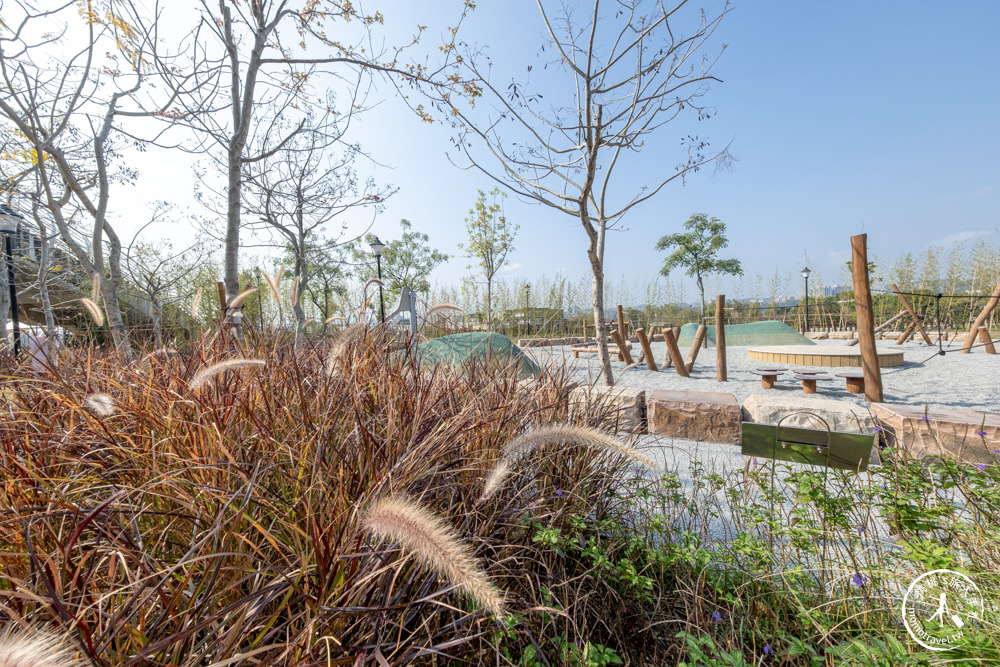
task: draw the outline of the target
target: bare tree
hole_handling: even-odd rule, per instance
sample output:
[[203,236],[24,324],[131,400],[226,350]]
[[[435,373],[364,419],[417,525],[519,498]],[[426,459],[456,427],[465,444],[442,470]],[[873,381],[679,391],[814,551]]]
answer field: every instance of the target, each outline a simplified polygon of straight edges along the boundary
[[[111,190],[114,183],[133,179],[136,174],[124,164],[118,152],[124,142],[132,138],[117,124],[123,113],[146,114],[131,102],[145,80],[144,46],[131,28],[131,17],[116,12],[131,11],[131,5],[122,2],[99,10],[90,4],[81,6],[86,15],[81,22],[75,1],[46,10],[37,10],[28,2],[18,5],[18,16],[7,15],[0,27],[0,121],[21,138],[21,149],[37,157],[31,162],[41,188],[41,196],[63,241],[89,276],[99,275],[109,328],[118,350],[131,359],[132,354],[119,303],[121,279],[121,242],[108,217]],[[77,49],[64,59],[54,56],[69,44]],[[53,22],[66,21],[61,30],[52,31]]]
[[[382,208],[383,202],[398,190],[392,186],[377,186],[371,178],[360,184],[353,165],[363,154],[359,145],[342,143],[343,133],[333,121],[320,126],[310,125],[308,130],[297,134],[280,150],[267,158],[247,165],[246,176],[249,186],[245,192],[246,210],[259,216],[262,222],[278,233],[290,251],[297,288],[293,296],[293,306],[296,323],[296,341],[300,340],[306,320],[302,297],[309,292],[311,278],[309,252],[315,253],[316,247],[310,247],[311,242],[317,239],[327,225],[358,209],[370,209],[373,218]],[[333,144],[340,146],[337,151],[327,149]],[[347,225],[344,221],[340,233],[346,232]]]
[[[246,3],[229,0],[200,0],[197,23],[176,54],[158,54],[155,60],[169,93],[169,108],[164,117],[197,131],[200,141],[189,149],[200,152],[212,148],[225,173],[226,222],[224,282],[229,300],[239,292],[238,274],[243,180],[248,165],[266,160],[283,149],[305,125],[305,109],[328,106],[326,95],[316,95],[313,86],[321,79],[343,81],[355,91],[370,73],[382,73],[414,81],[432,80],[437,74],[418,64],[400,62],[406,48],[417,43],[424,27],[420,26],[411,43],[393,50],[379,47],[371,31],[385,20],[381,13],[367,14],[349,0],[318,0],[294,6],[287,0],[258,0]],[[277,133],[273,118],[297,118],[297,122]],[[144,28],[154,43],[159,43],[159,21]],[[327,33],[327,26],[338,22],[340,30],[335,38]],[[186,59],[187,65],[178,67],[178,53]],[[445,52],[451,54],[452,44],[445,44]]]
[[653,134],[686,112],[703,119],[712,115],[701,99],[713,77],[712,70],[725,46],[707,56],[712,37],[730,7],[726,1],[714,16],[693,9],[683,0],[669,7],[658,1],[620,0],[605,7],[595,0],[585,12],[563,4],[557,19],[546,2],[538,0],[539,15],[549,39],[541,50],[552,59],[538,75],[548,81],[543,94],[520,82],[500,83],[490,79],[490,60],[468,46],[456,63],[457,80],[476,79],[476,85],[465,83],[428,89],[438,108],[461,127],[455,142],[465,168],[476,168],[518,196],[553,208],[577,219],[588,237],[588,257],[593,272],[592,299],[604,382],[613,384],[604,323],[604,260],[607,231],[619,224],[628,211],[659,193],[666,185],[729,155],[726,149],[712,153],[706,140],[696,136],[685,136],[677,166],[662,173],[648,173],[649,183],[635,188],[619,172],[627,157],[640,151]]

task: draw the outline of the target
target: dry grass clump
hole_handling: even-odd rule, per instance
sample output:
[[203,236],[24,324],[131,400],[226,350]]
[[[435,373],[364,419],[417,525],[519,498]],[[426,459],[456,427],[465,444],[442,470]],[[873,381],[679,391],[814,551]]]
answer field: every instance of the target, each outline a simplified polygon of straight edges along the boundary
[[[550,453],[537,466],[539,495],[496,498],[488,512],[478,505],[483,469],[528,423],[566,418],[565,391],[558,380],[519,387],[515,373],[499,368],[476,368],[466,375],[424,371],[407,349],[393,352],[379,334],[360,327],[345,331],[334,343],[334,374],[328,344],[246,336],[243,343],[211,336],[176,354],[147,354],[141,364],[124,364],[115,351],[68,347],[54,377],[18,382],[7,396],[0,426],[0,545],[1,623],[13,619],[67,633],[94,663],[104,665],[205,665],[238,657],[261,665],[351,665],[381,657],[393,666],[421,660],[495,662],[496,644],[483,630],[487,615],[542,608],[541,587],[567,599],[587,581],[586,603],[565,610],[577,633],[603,632],[596,599],[614,599],[608,583],[559,566],[525,528],[525,520],[562,523],[567,511],[599,518],[616,511],[607,492],[632,472],[619,459],[585,450]],[[80,418],[81,408],[97,414],[102,394],[113,398],[114,420]],[[527,625],[517,633],[520,645],[541,629],[533,612],[525,612]],[[373,542],[372,537],[395,543],[417,559],[403,557]],[[9,358],[0,358],[0,376],[8,377],[19,368]],[[556,497],[551,487],[574,489],[572,500]],[[417,497],[433,514],[398,500]],[[250,366],[255,372],[222,372]]]

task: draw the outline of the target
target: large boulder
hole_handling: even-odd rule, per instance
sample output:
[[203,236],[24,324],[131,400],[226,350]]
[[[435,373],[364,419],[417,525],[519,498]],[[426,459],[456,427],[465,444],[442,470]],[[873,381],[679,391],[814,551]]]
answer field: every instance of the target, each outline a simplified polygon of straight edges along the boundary
[[646,398],[647,419],[649,432],[653,434],[707,442],[739,444],[741,440],[741,426],[742,420],[740,407],[734,395],[725,393],[654,390],[649,392]]
[[[744,402],[742,410],[744,420],[757,423],[778,424],[802,428],[825,429],[828,425],[831,431],[873,433],[874,423],[867,409],[845,401],[802,395],[788,395],[784,393],[769,393],[767,394],[753,394]],[[798,412],[805,412],[817,414],[821,420],[810,414],[792,414]]]
[[872,403],[872,411],[888,440],[898,446],[905,446],[911,456],[922,457],[934,456],[949,457],[971,463],[994,463],[996,459],[995,453],[1000,451],[1000,415],[959,408],[926,408],[918,406],[878,403]]
[[570,392],[569,403],[569,411],[571,418],[584,414],[598,414],[609,409],[614,419],[614,432],[646,434],[646,390],[627,387],[614,387],[583,385],[576,387]]

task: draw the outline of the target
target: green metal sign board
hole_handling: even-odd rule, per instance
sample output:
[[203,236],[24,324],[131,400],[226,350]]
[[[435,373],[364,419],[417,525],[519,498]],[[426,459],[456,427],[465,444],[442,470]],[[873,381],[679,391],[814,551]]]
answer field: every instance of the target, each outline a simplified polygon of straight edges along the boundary
[[867,469],[874,442],[874,434],[849,433],[778,425],[743,422],[742,427],[742,455],[849,470],[862,471]]

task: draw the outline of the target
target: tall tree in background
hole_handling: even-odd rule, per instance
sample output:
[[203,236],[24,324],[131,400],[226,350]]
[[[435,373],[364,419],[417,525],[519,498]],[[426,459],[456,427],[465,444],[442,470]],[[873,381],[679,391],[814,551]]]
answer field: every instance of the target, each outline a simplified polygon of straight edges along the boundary
[[613,385],[604,308],[604,262],[607,231],[619,224],[628,211],[659,193],[666,185],[729,155],[726,150],[710,151],[707,140],[685,133],[677,163],[660,172],[647,171],[645,184],[620,169],[667,125],[686,112],[700,121],[713,115],[701,100],[714,77],[711,73],[724,45],[713,56],[708,53],[713,34],[730,7],[726,1],[716,14],[707,14],[686,0],[667,6],[655,1],[623,0],[603,6],[596,0],[586,6],[537,0],[541,26],[549,38],[541,49],[551,60],[533,74],[541,83],[533,87],[520,81],[491,81],[492,62],[480,51],[468,46],[456,62],[454,86],[433,88],[430,93],[439,112],[460,127],[454,143],[464,167],[478,169],[517,196],[555,209],[577,219],[587,237],[587,254],[592,272],[592,302],[604,382]]
[[[369,209],[373,218],[380,211],[385,200],[398,190],[391,186],[377,186],[371,178],[360,184],[352,165],[363,155],[358,145],[341,143],[343,132],[333,121],[324,127],[315,127],[294,136],[281,150],[266,158],[247,166],[249,186],[246,190],[247,209],[260,217],[261,221],[281,236],[285,246],[291,250],[293,266],[292,277],[298,281],[293,299],[293,307],[296,323],[296,341],[300,341],[306,321],[303,300],[310,287],[310,265],[307,251],[309,242],[318,236],[325,226],[358,209]],[[331,143],[340,147],[339,151],[330,149]],[[345,222],[341,231],[347,230]]]
[[[477,260],[486,284],[486,302],[487,328],[492,330],[492,289],[494,277],[507,263],[508,256],[514,249],[513,241],[519,226],[509,222],[503,213],[502,198],[506,198],[506,194],[495,186],[488,194],[479,189],[476,202],[465,221],[469,239],[468,245],[459,244],[460,249],[468,252],[472,258]],[[486,201],[489,196],[491,201]]]
[[[6,135],[20,137],[19,153],[31,155],[30,168],[34,170],[44,207],[48,209],[61,238],[87,274],[84,284],[94,275],[100,275],[105,314],[115,345],[127,358],[133,356],[118,300],[122,279],[122,244],[107,215],[114,184],[133,180],[136,174],[124,163],[118,151],[127,142],[142,143],[119,124],[124,116],[152,115],[159,111],[142,109],[134,100],[146,79],[146,41],[134,28],[136,20],[132,5],[124,1],[110,4],[68,2],[46,10],[35,10],[27,3],[20,4],[0,22],[0,119]],[[69,45],[76,50],[62,60],[53,55],[62,51],[56,44]]]
[[[399,222],[402,232],[401,237],[386,242],[381,261],[383,278],[386,285],[386,312],[390,311],[403,286],[407,286],[416,293],[426,295],[430,292],[429,276],[436,267],[449,259],[449,255],[431,247],[427,233],[415,231],[409,221],[404,219]],[[358,272],[358,277],[365,280],[376,276],[377,264],[368,245],[375,237],[368,234],[363,243],[352,243],[352,253]]]
[[[305,125],[305,111],[310,108],[330,110],[327,94],[316,94],[315,87],[320,81],[345,83],[348,90],[357,92],[370,74],[380,73],[412,81],[433,81],[436,74],[421,65],[401,62],[405,50],[418,42],[424,27],[419,25],[411,43],[395,49],[380,48],[372,32],[385,21],[380,11],[369,14],[349,0],[310,0],[296,4],[288,0],[255,0],[251,2],[200,0],[196,23],[179,50],[189,64],[180,67],[178,54],[158,54],[156,61],[172,105],[163,116],[196,131],[202,139],[189,149],[200,152],[210,148],[225,174],[225,227],[224,284],[230,301],[239,291],[239,259],[243,179],[247,167],[282,150]],[[158,45],[161,40],[157,22],[145,28]],[[296,119],[285,128],[275,123],[278,118]],[[363,107],[363,99],[354,99],[351,114]],[[451,44],[444,44],[441,50],[450,55]],[[471,0],[464,4],[465,10],[471,9]],[[327,31],[336,26],[336,35]]]
[[705,321],[705,291],[703,281],[704,276],[714,274],[743,275],[743,271],[738,259],[719,259],[717,255],[720,250],[728,246],[728,240],[725,236],[726,225],[715,217],[710,219],[704,214],[699,213],[691,216],[684,226],[686,232],[672,234],[660,238],[655,247],[661,251],[674,249],[664,262],[660,273],[666,277],[674,268],[684,268],[687,275],[695,278],[699,290],[701,323]]

